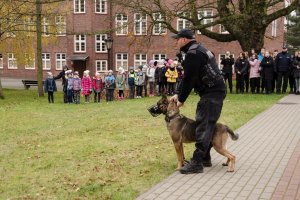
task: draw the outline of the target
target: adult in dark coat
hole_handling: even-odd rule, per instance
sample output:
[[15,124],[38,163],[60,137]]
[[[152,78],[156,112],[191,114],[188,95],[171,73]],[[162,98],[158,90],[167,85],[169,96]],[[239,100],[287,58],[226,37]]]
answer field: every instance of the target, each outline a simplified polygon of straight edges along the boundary
[[[275,67],[277,74],[277,81],[276,92],[279,93],[285,93],[287,88],[288,80],[290,72],[292,65],[292,60],[291,55],[287,52],[287,48],[285,47],[284,46],[282,52],[278,54],[275,60]],[[282,83],[283,80],[283,85]]]
[[298,96],[300,93],[300,87],[299,89],[300,85],[300,50],[295,57],[293,62],[294,74],[295,83],[296,93]]
[[248,72],[249,66],[249,62],[246,58],[245,53],[240,53],[239,57],[236,61],[235,63],[236,81],[236,93],[244,93],[245,88],[244,87],[244,80]]
[[227,87],[227,81],[228,79],[228,84],[230,92],[231,94],[232,92],[232,83],[233,67],[232,67],[234,64],[234,59],[230,54],[230,52],[226,52],[225,57],[223,60],[222,58],[221,65],[223,65],[222,71],[226,85],[226,89]]
[[68,102],[67,97],[67,88],[66,90],[67,85],[66,80],[67,82],[66,77],[66,72],[68,69],[69,68],[65,65],[63,68],[63,69],[58,75],[53,77],[55,81],[56,80],[62,78],[62,83],[64,95],[63,97],[64,99],[64,103],[67,103]]
[[266,91],[266,94],[268,94],[272,93],[272,84],[274,76],[274,61],[272,57],[270,55],[269,51],[267,51],[266,50],[265,55],[262,60],[260,65],[261,67],[264,78]]
[[166,71],[166,67],[164,66],[163,61],[158,61],[156,70],[155,71],[155,82],[157,86],[158,84],[158,96],[159,96],[165,93],[166,91],[166,86],[165,88],[166,80],[165,75]]

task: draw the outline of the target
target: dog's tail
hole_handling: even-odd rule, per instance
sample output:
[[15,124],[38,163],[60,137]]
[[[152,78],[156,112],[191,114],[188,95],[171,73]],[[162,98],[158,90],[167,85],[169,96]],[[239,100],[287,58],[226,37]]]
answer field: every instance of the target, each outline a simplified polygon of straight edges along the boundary
[[238,140],[239,136],[239,134],[238,133],[234,133],[232,129],[230,129],[227,125],[226,127],[227,131],[229,134],[231,138],[231,139],[235,141],[236,140]]

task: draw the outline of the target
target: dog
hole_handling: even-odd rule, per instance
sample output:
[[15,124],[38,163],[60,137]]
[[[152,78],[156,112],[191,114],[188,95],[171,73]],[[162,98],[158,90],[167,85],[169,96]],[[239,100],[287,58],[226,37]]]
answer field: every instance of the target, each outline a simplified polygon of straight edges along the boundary
[[[177,106],[176,102],[169,101],[167,97],[163,96],[157,103],[157,104],[147,109],[151,115],[155,117],[161,114],[164,114],[167,127],[168,130],[176,150],[178,160],[177,167],[178,171],[184,164],[185,160],[183,147],[183,143],[189,143],[196,142],[195,129],[196,131],[196,122],[180,114],[180,110]],[[233,141],[239,139],[239,135],[234,133],[229,127],[221,123],[217,123],[214,131],[212,141],[212,145],[217,152],[223,156],[228,157],[226,163],[221,164],[224,166],[228,166],[227,172],[234,172],[235,168],[236,156],[229,152],[226,148],[226,143],[229,135]]]

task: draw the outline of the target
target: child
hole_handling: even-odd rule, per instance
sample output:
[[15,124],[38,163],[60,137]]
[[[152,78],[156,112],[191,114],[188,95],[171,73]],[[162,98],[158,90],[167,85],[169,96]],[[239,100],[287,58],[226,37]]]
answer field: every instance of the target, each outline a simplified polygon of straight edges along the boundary
[[72,71],[68,72],[67,75],[68,79],[67,84],[67,103],[69,104],[73,103],[73,76]]
[[90,101],[90,96],[92,89],[92,83],[91,79],[89,75],[89,70],[85,70],[83,76],[81,83],[82,85],[82,93],[85,97],[85,103],[89,103]]
[[130,92],[129,94],[129,98],[132,99],[134,98],[135,88],[135,84],[136,74],[134,70],[134,67],[130,67],[129,69],[131,70],[129,71],[127,81],[128,79],[128,84]]
[[147,71],[146,76],[147,74],[149,84],[150,90],[149,96],[152,97],[154,96],[154,90],[155,86],[154,88],[155,76],[155,68],[157,64],[157,61],[151,60],[149,62],[149,68],[148,66]]
[[143,67],[144,66],[139,66],[138,69],[136,76],[135,84],[137,88],[137,94],[136,98],[142,98],[142,94],[143,88],[145,81],[145,73],[142,71]]
[[73,70],[66,70],[64,74],[65,78],[62,80],[64,80],[63,83],[63,87],[64,99],[64,103],[68,103],[68,96],[67,92],[68,88],[67,90],[68,86],[68,74],[73,72],[71,71]]
[[109,69],[108,74],[105,79],[106,96],[106,100],[107,102],[109,101],[113,101],[113,98],[115,86],[116,85],[115,82],[115,77],[113,76],[113,72],[114,71],[110,70]]
[[170,65],[170,66],[167,70],[165,74],[165,75],[167,79],[168,95],[173,95],[175,91],[175,87],[177,78],[178,78],[178,74],[176,69],[175,64],[172,60],[172,63],[169,59]]
[[156,70],[155,71],[155,81],[157,86],[158,84],[158,96],[162,95],[163,93],[164,95],[165,89],[165,76],[166,68],[163,63],[163,61],[158,61]]
[[44,88],[45,92],[48,93],[48,102],[50,103],[54,103],[54,97],[53,95],[56,90],[57,92],[57,89],[55,81],[51,72],[47,72],[48,76],[46,80],[45,79]]
[[81,83],[81,79],[80,79],[78,71],[75,71],[74,73],[73,82],[73,86],[74,100],[75,104],[80,104],[80,99]]
[[121,66],[118,71],[118,73],[116,79],[116,85],[119,92],[118,98],[119,100],[123,100],[124,98],[124,94],[125,84],[126,78],[125,71]]
[[258,59],[257,55],[254,53],[249,61],[250,65],[250,86],[252,94],[257,93],[259,93],[260,87],[260,74],[259,70],[260,66],[260,61]]
[[98,102],[99,104],[100,102],[101,96],[101,92],[102,92],[104,87],[104,83],[101,77],[100,73],[96,72],[95,75],[95,77],[93,77],[92,87],[94,92],[94,103]]

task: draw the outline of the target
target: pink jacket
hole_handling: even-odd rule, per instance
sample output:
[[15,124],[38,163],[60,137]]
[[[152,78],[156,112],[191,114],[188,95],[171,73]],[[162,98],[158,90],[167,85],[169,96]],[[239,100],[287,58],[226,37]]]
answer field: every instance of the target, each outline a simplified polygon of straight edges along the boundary
[[82,94],[85,95],[89,95],[91,93],[92,85],[92,81],[90,77],[83,77],[81,81],[82,87]]
[[260,77],[260,70],[259,72],[260,65],[260,61],[257,59],[253,60],[253,61],[251,60],[249,61],[250,65],[250,78],[253,78]]

